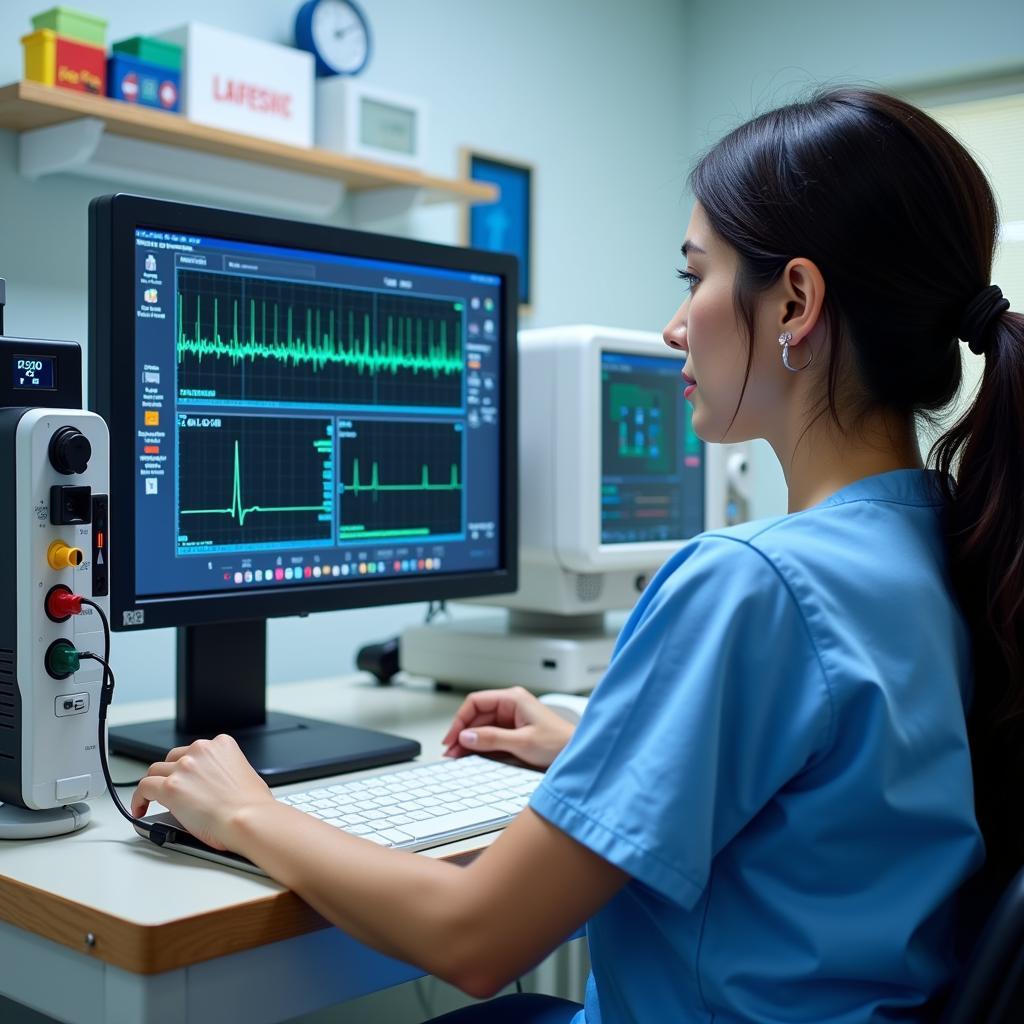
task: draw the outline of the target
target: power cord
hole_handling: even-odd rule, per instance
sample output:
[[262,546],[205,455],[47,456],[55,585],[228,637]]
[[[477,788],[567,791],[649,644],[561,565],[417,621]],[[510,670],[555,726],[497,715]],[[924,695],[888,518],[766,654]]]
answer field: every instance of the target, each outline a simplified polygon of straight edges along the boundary
[[[393,636],[380,643],[367,644],[358,650],[356,657],[356,667],[372,675],[380,685],[389,685],[401,669],[400,636]],[[433,600],[428,603],[424,624],[430,624],[434,618],[441,614],[449,615],[445,600]]]
[[176,830],[166,825],[148,822],[134,816],[124,805],[116,791],[115,784],[111,777],[107,758],[105,726],[108,708],[112,700],[115,684],[114,676],[109,664],[111,642],[109,624],[103,609],[95,602],[83,597],[82,604],[92,607],[99,614],[104,634],[104,652],[103,657],[91,651],[82,652],[80,656],[100,663],[103,667],[103,679],[98,716],[98,745],[101,767],[108,790],[119,813],[135,826],[143,829],[151,841],[161,846],[176,835]]
[[449,613],[446,606],[446,600],[432,600],[429,602],[425,617],[425,624],[430,624],[437,615],[444,614],[450,617]]

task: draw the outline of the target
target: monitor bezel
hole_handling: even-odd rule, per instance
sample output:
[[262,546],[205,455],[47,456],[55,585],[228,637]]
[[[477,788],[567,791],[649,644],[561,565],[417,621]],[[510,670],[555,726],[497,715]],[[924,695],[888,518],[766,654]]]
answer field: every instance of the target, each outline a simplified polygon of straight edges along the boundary
[[[518,393],[517,326],[518,264],[514,256],[273,217],[124,194],[94,198],[89,213],[89,406],[106,420],[110,433],[110,542],[111,626],[118,631],[263,619],[356,608],[514,592],[518,582]],[[500,449],[504,464],[499,480],[502,516],[498,568],[479,572],[433,573],[425,577],[388,577],[346,582],[295,583],[284,589],[270,588],[182,595],[138,596],[135,581],[135,364],[134,248],[136,228],[191,234],[494,275],[502,280],[501,427]]]

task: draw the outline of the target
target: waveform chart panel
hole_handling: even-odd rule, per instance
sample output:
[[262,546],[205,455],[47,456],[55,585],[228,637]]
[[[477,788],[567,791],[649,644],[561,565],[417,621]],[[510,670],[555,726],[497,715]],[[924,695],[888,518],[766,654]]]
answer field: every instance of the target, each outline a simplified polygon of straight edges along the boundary
[[332,420],[322,417],[239,416],[179,414],[177,426],[178,554],[187,554],[266,547],[290,547],[333,544],[334,494]]
[[238,402],[457,409],[463,406],[464,376],[464,304],[458,300],[436,299],[319,284],[186,270],[179,271],[176,345],[178,398]]
[[348,542],[452,538],[464,534],[464,434],[462,423],[409,421],[340,420],[338,433],[339,471],[339,542]]

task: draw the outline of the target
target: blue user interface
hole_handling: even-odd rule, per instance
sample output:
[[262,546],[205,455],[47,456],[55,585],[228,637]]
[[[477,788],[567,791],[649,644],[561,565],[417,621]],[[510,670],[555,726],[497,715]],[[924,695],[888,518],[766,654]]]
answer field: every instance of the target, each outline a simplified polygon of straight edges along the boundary
[[353,582],[371,577],[489,570],[499,566],[501,279],[495,276],[141,229],[135,232],[136,528],[136,585],[139,596],[175,596],[235,589]]
[[693,430],[691,406],[684,398],[680,359],[671,357],[655,357],[603,350],[601,358],[602,432],[601,544],[660,542],[689,538],[704,530],[704,504],[703,443]]

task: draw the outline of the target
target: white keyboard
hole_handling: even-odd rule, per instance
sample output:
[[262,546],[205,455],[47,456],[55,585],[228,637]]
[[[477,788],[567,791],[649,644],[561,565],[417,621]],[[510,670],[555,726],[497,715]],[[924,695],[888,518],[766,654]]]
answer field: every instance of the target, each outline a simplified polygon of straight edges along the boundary
[[502,828],[526,806],[530,796],[543,777],[537,772],[472,755],[461,758],[389,769],[378,774],[283,795],[276,798],[345,831],[384,846],[416,851]]

